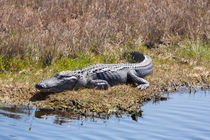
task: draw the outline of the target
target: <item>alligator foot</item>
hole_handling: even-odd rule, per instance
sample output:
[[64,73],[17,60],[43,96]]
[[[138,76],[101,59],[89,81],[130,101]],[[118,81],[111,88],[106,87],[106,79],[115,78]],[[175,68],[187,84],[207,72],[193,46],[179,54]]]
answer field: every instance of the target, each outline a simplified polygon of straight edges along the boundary
[[95,87],[96,89],[100,89],[100,90],[104,89],[104,90],[108,89],[109,85],[107,81],[103,80],[91,80],[89,83],[90,88],[91,87]]
[[138,88],[136,89],[143,90],[149,87],[149,84],[142,84],[136,87]]
[[133,81],[139,84],[137,87],[137,89],[142,90],[147,89],[145,88],[149,87],[149,82],[146,80],[142,78],[137,76],[135,71],[130,71],[128,74],[129,78]]
[[100,84],[96,86],[96,89],[103,90],[107,90],[108,89],[108,85],[106,84]]

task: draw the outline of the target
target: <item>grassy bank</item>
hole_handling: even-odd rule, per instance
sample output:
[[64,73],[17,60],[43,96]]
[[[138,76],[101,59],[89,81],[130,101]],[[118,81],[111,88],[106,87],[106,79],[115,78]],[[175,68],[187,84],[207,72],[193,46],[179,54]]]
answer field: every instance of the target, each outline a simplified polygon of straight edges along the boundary
[[[162,1],[148,0],[137,1],[93,0],[86,0],[82,1],[72,0],[69,1],[63,0],[56,1],[52,0],[36,0],[32,1],[24,0],[6,0],[0,2],[0,7],[1,11],[0,20],[0,102],[8,104],[33,104],[43,108],[44,107],[62,109],[66,109],[84,113],[91,112],[103,113],[120,112],[136,113],[140,104],[142,104],[152,99],[156,100],[161,99],[161,92],[170,92],[175,90],[180,87],[187,87],[192,88],[200,86],[203,87],[209,86],[210,80],[210,55],[208,23],[208,0],[202,0],[194,1],[180,0],[173,2],[170,0]],[[154,73],[146,78],[149,81],[151,86],[145,91],[139,91],[130,85],[121,85],[113,87],[106,91],[102,91],[91,89],[82,89],[78,91],[68,91],[50,95],[38,93],[34,87],[35,83],[48,78],[52,76],[56,73],[63,70],[73,70],[83,68],[93,64],[104,63],[128,63],[131,61],[123,55],[125,53],[133,50],[142,52],[152,57],[154,68]]]
[[[203,87],[208,87],[210,82],[210,67],[209,63],[210,57],[210,47],[205,43],[197,41],[188,41],[178,45],[162,45],[157,48],[149,49],[144,46],[137,46],[132,50],[140,51],[151,56],[153,61],[154,69],[154,73],[145,78],[150,82],[150,87],[144,91],[140,91],[130,85],[122,85],[111,87],[107,90],[82,89],[77,91],[68,91],[49,95],[37,92],[34,87],[35,83],[53,76],[57,72],[63,70],[72,70],[85,67],[97,63],[107,63],[111,62],[118,63],[128,63],[128,60],[117,50],[114,51],[115,56],[112,55],[105,57],[101,55],[93,55],[90,57],[83,55],[73,59],[71,58],[65,58],[59,59],[53,64],[45,68],[37,67],[30,67],[18,72],[5,72],[1,74],[1,90],[0,99],[2,103],[11,104],[36,105],[42,108],[49,108],[69,110],[76,112],[83,113],[95,112],[100,113],[124,112],[131,113],[137,113],[140,105],[150,100],[159,100],[163,99],[161,96],[161,92],[173,92],[180,88],[196,89],[198,86]],[[127,48],[125,45],[124,52],[126,52]]]

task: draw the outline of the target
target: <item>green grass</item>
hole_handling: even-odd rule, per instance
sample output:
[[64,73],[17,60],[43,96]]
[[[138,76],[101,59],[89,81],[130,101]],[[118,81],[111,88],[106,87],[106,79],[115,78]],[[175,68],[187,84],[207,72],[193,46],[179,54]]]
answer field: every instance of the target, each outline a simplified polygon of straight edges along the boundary
[[190,59],[194,58],[193,59],[199,60],[203,59],[210,60],[210,46],[208,42],[203,42],[199,40],[190,40],[192,41],[187,41],[182,44],[183,45],[178,46],[179,52],[185,57]]
[[52,65],[55,69],[56,72],[61,71],[68,70],[72,70],[81,69],[89,66],[94,64],[103,63],[116,63],[116,57],[112,55],[111,55],[106,58],[105,56],[101,55],[95,55],[93,54],[89,56],[84,54],[79,55],[77,58],[60,57],[62,58],[57,59],[55,63]]
[[0,80],[4,82],[9,84],[16,83],[21,83],[23,84],[27,82],[32,85],[33,84],[41,80],[46,79],[54,75],[58,72],[68,70],[72,70],[81,69],[89,66],[94,64],[105,63],[116,63],[116,57],[112,55],[106,57],[102,55],[96,55],[92,54],[89,56],[84,54],[80,54],[77,58],[62,57],[58,58],[53,58],[55,59],[53,63],[45,66],[40,60],[36,62],[32,63],[28,58],[22,59],[16,59],[14,56],[13,58],[9,60],[5,60],[0,57]]
[[14,72],[19,71],[27,67],[30,67],[31,65],[31,63],[29,59],[28,58],[20,59],[19,57],[19,59],[15,57],[9,58],[11,59],[3,58],[1,55],[0,57],[0,72],[9,71],[10,71]]
[[[210,48],[208,42],[203,42],[198,40],[196,41],[186,41],[177,46],[174,45],[172,46],[169,45],[164,47],[166,49],[160,48],[162,49],[156,48],[151,50],[144,46],[135,46],[131,49],[129,45],[122,47],[122,51],[114,50],[115,53],[111,53],[107,55],[100,54],[96,54],[89,52],[86,54],[78,54],[78,56],[74,58],[68,57],[50,58],[54,60],[48,65],[44,65],[44,60],[40,60],[40,58],[36,61],[32,61],[27,57],[21,60],[20,57],[13,57],[7,60],[0,56],[0,78],[1,80],[14,83],[17,82],[23,83],[28,80],[32,84],[39,81],[50,77],[54,75],[59,71],[72,70],[81,69],[89,66],[94,64],[105,63],[119,63],[130,62],[130,60],[123,55],[124,53],[135,50],[151,56],[153,60],[153,65],[173,65],[179,61],[183,58],[189,60],[198,61],[197,65],[202,62],[203,64],[208,65],[210,58]],[[158,55],[164,59],[159,60]],[[128,41],[128,44],[132,42]],[[47,58],[42,58],[45,59]]]

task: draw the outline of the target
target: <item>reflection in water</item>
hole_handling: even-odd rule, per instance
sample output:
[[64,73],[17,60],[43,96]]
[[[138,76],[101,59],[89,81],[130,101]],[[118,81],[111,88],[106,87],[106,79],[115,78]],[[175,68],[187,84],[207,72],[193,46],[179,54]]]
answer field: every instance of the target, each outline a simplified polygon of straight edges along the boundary
[[32,108],[28,107],[24,107],[8,106],[0,106],[0,115],[2,115],[9,118],[17,119],[21,119],[21,115],[18,114],[27,114],[29,117],[31,114]]
[[[95,119],[107,120],[112,116],[108,115],[94,114],[88,114],[90,115],[84,114],[77,114],[73,112],[67,111],[56,110],[46,109],[40,109],[35,112],[35,116],[36,118],[45,119],[49,118],[50,116],[54,118],[54,119],[53,123],[56,124],[61,125],[65,123],[70,123],[74,121],[75,120],[80,120],[84,121],[86,120],[90,121],[95,122]],[[122,116],[117,114],[113,117],[119,118],[122,118]],[[81,126],[83,123],[84,122],[81,122]],[[137,116],[138,115],[134,116],[137,117]]]
[[[84,121],[86,120],[94,122],[96,122],[96,119],[100,119],[105,121],[109,119],[110,117],[121,118],[122,118],[122,116],[121,114],[117,114],[110,116],[111,115],[92,114],[87,115],[87,114],[82,115],[80,114],[75,114],[74,112],[57,110],[49,109],[38,109],[34,107],[16,106],[1,106],[0,104],[0,115],[2,115],[9,118],[16,119],[21,119],[21,117],[24,117],[24,113],[25,114],[29,116],[31,121],[33,120],[33,117],[41,119],[48,119],[49,117],[53,117],[54,121],[52,122],[55,124],[61,125],[65,123],[70,123],[74,121],[75,120],[80,120]],[[137,121],[139,117],[142,117],[142,113],[141,110],[139,114],[132,114],[131,117],[132,120]],[[81,122],[81,126],[83,123],[84,122]]]
[[100,139],[104,140],[109,139],[134,139],[139,140],[139,138],[146,139],[155,139],[160,140],[175,139],[197,139],[208,140],[210,136],[210,103],[209,105],[210,97],[210,91],[199,91],[199,93],[193,94],[181,94],[179,93],[170,95],[170,100],[163,102],[151,102],[141,107],[144,112],[139,114],[134,114],[129,117],[125,115],[119,115],[117,114],[112,116],[91,114],[89,115],[79,115],[72,112],[62,111],[58,110],[40,109],[33,107],[2,106],[0,106],[0,123],[1,121],[0,130],[1,130],[0,139],[10,139],[14,137],[18,139],[58,139]]
[[6,117],[16,119],[20,119],[21,118],[20,115],[11,114],[7,113],[0,112],[0,115],[2,115]]
[[[35,108],[30,107],[16,106],[0,106],[0,115],[2,115],[9,118],[16,119],[21,119],[21,116],[24,117],[23,114],[27,114],[28,116],[35,117],[41,119],[48,119],[50,116],[54,118],[54,119],[53,123],[56,124],[61,125],[64,123],[70,123],[74,120],[84,120],[88,118],[94,122],[95,118],[107,120],[111,116],[105,115],[84,115],[76,114],[72,112],[66,111],[57,110],[47,109],[38,109],[34,107]],[[116,118],[117,117],[119,118],[119,114],[118,116],[116,114]]]

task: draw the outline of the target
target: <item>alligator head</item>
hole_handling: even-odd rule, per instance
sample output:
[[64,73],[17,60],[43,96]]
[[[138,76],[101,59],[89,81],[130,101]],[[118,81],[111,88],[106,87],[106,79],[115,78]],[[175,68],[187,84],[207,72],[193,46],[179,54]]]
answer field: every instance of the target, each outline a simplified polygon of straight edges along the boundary
[[49,79],[42,81],[36,84],[35,87],[41,92],[60,92],[66,90],[72,90],[75,86],[76,85],[79,78],[75,74],[70,71],[63,71],[59,73]]

